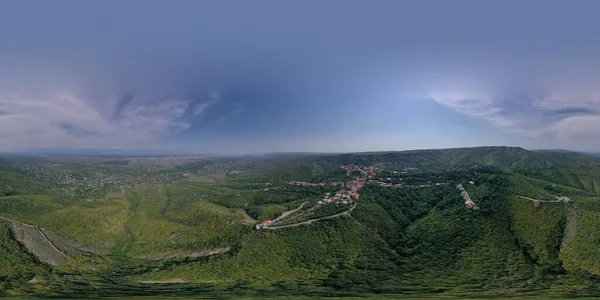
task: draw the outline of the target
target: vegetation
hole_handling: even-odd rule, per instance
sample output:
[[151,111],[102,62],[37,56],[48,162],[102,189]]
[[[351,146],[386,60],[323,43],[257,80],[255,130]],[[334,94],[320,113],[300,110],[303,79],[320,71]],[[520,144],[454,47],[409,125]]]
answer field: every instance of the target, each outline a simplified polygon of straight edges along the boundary
[[34,276],[39,274],[43,274],[47,272],[47,268],[39,264],[34,257],[27,253],[22,245],[19,244],[13,237],[10,227],[10,223],[2,220],[0,223],[0,253],[3,253],[0,257],[0,290],[1,292],[3,287],[2,282],[12,282],[27,281]]
[[[303,295],[340,296],[383,294],[518,296],[537,294],[570,296],[600,293],[600,197],[595,180],[600,169],[597,159],[571,153],[533,152],[518,148],[492,147],[481,148],[333,155],[248,157],[244,158],[202,158],[178,161],[104,158],[9,158],[0,169],[0,295],[73,296],[130,296],[134,295],[221,296]],[[38,261],[32,250],[15,239],[11,225],[16,222],[38,226],[53,245],[68,255],[68,265],[53,268]],[[360,196],[353,211],[342,214],[352,206],[332,203],[317,206],[326,193],[335,194],[341,187],[330,183],[349,181],[361,175],[357,170],[348,175],[339,165],[378,166],[378,174],[359,191]],[[94,170],[112,178],[109,184],[97,189],[85,190],[80,197],[72,197],[68,187],[15,168],[20,164],[43,175],[47,168],[71,172],[73,177],[95,176]],[[312,223],[280,229],[254,229],[257,222],[276,218],[305,204],[302,208],[282,217],[275,225],[293,225],[308,220],[319,220]],[[460,182],[480,210],[469,209],[456,185]],[[134,181],[141,175],[173,179],[163,182]],[[323,184],[315,186],[288,185],[291,180]],[[568,197],[573,201],[559,202],[557,196]]]

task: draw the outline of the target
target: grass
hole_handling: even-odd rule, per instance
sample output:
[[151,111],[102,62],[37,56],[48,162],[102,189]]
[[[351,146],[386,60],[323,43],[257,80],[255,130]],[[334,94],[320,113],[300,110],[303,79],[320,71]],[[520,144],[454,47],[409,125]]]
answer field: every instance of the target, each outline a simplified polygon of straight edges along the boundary
[[171,187],[162,186],[136,186],[127,191],[126,198],[130,202],[128,214],[131,216],[124,225],[131,242],[128,245],[128,254],[132,257],[149,256],[171,251],[193,251],[207,250],[232,246],[241,241],[243,236],[251,231],[252,220],[240,209],[229,209],[189,195],[181,194],[177,187],[173,193]]
[[84,245],[114,244],[114,236],[122,232],[124,224],[128,217],[127,203],[122,201],[106,201],[90,207],[88,205],[76,204],[67,207],[61,208],[40,216],[35,224],[51,230],[66,238],[73,240]]
[[512,223],[511,227],[522,246],[527,252],[529,256],[538,264],[549,267],[559,267],[560,263],[558,257],[560,250],[563,234],[566,215],[566,209],[563,203],[542,203],[540,207],[536,208],[532,202],[527,200],[521,199],[516,196],[510,196],[512,216]]
[[6,221],[0,220],[0,253],[3,253],[0,256],[0,280],[9,278],[13,280],[18,279],[27,280],[34,275],[47,273],[49,269],[39,265],[34,257],[26,252],[23,246],[21,245],[14,239],[10,230],[10,223]]
[[575,228],[576,234],[564,244],[561,250],[560,257],[565,268],[570,271],[576,271],[578,270],[590,272],[596,274],[600,274],[600,261],[596,258],[600,257],[600,223],[597,216],[579,213],[575,213],[573,222],[576,222]]
[[[1,296],[10,294],[90,296],[165,295],[185,296],[210,295],[226,297],[245,295],[250,299],[278,296],[289,299],[309,299],[291,295],[360,295],[374,299],[419,298],[426,294],[452,299],[466,296],[587,295],[598,292],[600,265],[600,223],[597,218],[599,198],[589,187],[589,183],[579,184],[571,177],[581,169],[566,170],[556,167],[559,158],[542,156],[521,149],[503,148],[489,152],[485,149],[448,151],[438,158],[436,152],[413,152],[408,158],[398,154],[347,155],[318,158],[271,160],[238,175],[200,175],[191,164],[176,167],[192,174],[184,180],[171,184],[138,184],[123,190],[111,187],[90,192],[82,201],[65,202],[50,188],[39,193],[15,194],[0,197],[0,214],[25,222],[38,225],[78,244],[89,245],[107,244],[100,256],[73,254],[69,266],[52,270],[40,264],[12,239],[6,222],[0,224],[0,258]],[[416,164],[417,170],[394,175],[408,182],[450,182],[449,186],[397,189],[368,186],[361,190],[361,197],[351,217],[343,216],[302,226],[272,231],[252,229],[255,221],[274,217],[307,201],[306,210],[327,192],[335,192],[335,188],[292,186],[278,180],[344,180],[346,175],[333,167],[348,160],[369,163],[395,160],[392,169],[403,170]],[[124,174],[113,174],[114,178],[141,170],[139,166],[109,160],[94,166],[86,165],[84,160],[77,160],[75,169],[89,175],[97,167],[100,171],[123,170]],[[544,203],[538,208],[514,194],[551,200],[555,195],[570,196],[574,204]],[[462,182],[481,211],[468,210],[454,184]],[[345,210],[331,205],[304,217],[318,217]],[[228,250],[208,256],[191,258],[193,253],[224,248]],[[476,163],[502,165],[509,169],[480,168],[469,169]],[[516,173],[516,168],[527,167],[539,179],[529,178],[527,172]],[[46,279],[42,284],[26,284],[34,276]],[[451,165],[464,165],[468,168],[439,171]],[[182,284],[160,284],[169,280],[190,281]],[[556,182],[547,181],[554,175],[559,176]],[[158,281],[154,285],[140,281]],[[471,179],[477,184],[466,184]]]
[[581,196],[576,196],[571,198],[574,200],[574,205],[583,210],[598,214],[600,215],[600,197],[596,196],[597,197]]

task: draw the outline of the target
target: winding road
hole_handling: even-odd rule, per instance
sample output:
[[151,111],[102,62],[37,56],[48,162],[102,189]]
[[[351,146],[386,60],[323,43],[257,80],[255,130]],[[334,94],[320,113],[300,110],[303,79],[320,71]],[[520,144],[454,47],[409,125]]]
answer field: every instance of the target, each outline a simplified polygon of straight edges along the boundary
[[349,216],[356,206],[356,204],[354,204],[351,208],[343,212],[336,214],[319,218],[309,220],[293,224],[286,225],[280,226],[268,226],[263,227],[263,229],[274,230],[287,228],[300,226],[301,225],[307,225],[318,221],[321,220],[334,218],[345,215]]
[[284,218],[285,218],[291,214],[292,214],[302,209],[305,204],[309,202],[307,201],[306,201],[300,205],[300,206],[295,209],[284,212],[278,217],[274,220],[273,219],[272,223],[276,223],[277,222]]
[[564,202],[561,200],[543,200],[535,199],[519,195],[515,194],[516,195],[523,199],[528,200],[534,202],[552,203]]

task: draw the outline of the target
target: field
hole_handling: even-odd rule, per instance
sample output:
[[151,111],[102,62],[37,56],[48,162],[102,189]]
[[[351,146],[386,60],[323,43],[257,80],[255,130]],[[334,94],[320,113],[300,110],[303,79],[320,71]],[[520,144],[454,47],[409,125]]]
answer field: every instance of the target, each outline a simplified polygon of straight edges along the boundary
[[[214,158],[119,158],[9,157],[0,162],[0,248],[4,254],[0,259],[0,296],[54,296],[119,297],[162,295],[174,297],[247,297],[350,296],[394,298],[424,297],[431,295],[448,297],[533,296],[589,296],[599,294],[600,272],[600,196],[593,185],[584,184],[600,167],[596,159],[526,151],[513,148],[478,148],[393,153],[284,157]],[[476,208],[467,205],[457,185],[461,185]],[[549,177],[557,167],[562,171],[555,181]]]

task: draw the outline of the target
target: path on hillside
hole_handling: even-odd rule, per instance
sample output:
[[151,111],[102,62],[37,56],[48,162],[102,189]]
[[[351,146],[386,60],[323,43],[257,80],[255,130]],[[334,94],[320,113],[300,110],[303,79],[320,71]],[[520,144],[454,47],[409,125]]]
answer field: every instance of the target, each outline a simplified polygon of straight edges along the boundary
[[521,198],[527,200],[534,202],[552,203],[556,203],[563,202],[563,201],[558,199],[554,200],[543,200],[535,199],[520,195],[516,194],[514,194]]
[[150,255],[146,255],[138,256],[137,258],[157,261],[160,260],[171,259],[176,258],[180,259],[195,258],[206,257],[218,254],[222,254],[231,251],[232,247],[221,247],[223,248],[218,248],[200,251],[188,252],[176,252],[178,251],[167,252]]
[[598,214],[582,209],[571,203],[571,201],[568,197],[564,197],[554,196],[558,199],[554,200],[543,200],[535,199],[516,194],[513,194],[523,199],[528,200],[533,202],[554,203],[564,203],[571,204],[571,205],[567,207],[568,210],[572,212],[584,214],[600,218],[600,214]]
[[356,206],[356,204],[354,204],[351,208],[343,212],[336,214],[319,218],[309,220],[293,224],[286,225],[280,226],[276,226],[272,227],[268,226],[263,227],[263,229],[274,230],[287,228],[300,226],[301,225],[306,225],[311,224],[320,220],[336,218],[337,217],[345,215],[349,216]]
[[23,226],[30,227],[37,227],[34,225],[28,224],[18,221],[14,220],[1,216],[0,215],[0,219],[1,219],[11,222],[19,224]]

